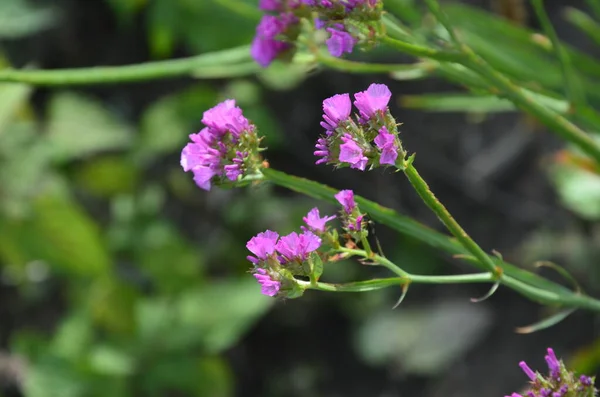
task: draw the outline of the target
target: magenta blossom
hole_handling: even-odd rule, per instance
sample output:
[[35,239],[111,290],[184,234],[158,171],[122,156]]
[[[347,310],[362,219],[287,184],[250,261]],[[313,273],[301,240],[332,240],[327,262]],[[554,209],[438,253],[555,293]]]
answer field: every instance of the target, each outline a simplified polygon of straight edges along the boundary
[[371,84],[366,91],[360,92],[354,95],[355,99],[354,104],[359,110],[361,117],[367,120],[373,117],[378,112],[382,112],[387,108],[391,95],[389,88],[383,84]]
[[228,99],[205,112],[201,121],[206,125],[199,133],[189,135],[191,142],[182,149],[180,164],[185,172],[193,171],[194,180],[201,189],[210,190],[213,178],[218,177],[225,177],[233,181],[249,169],[253,164],[249,157],[249,153],[258,153],[258,139],[240,139],[241,135],[252,136],[255,132],[255,127],[244,117],[240,108],[236,106],[235,100]]
[[344,134],[341,138],[343,142],[340,146],[339,162],[349,163],[353,169],[358,169],[364,171],[368,161],[359,145],[353,140],[352,136],[348,134]]
[[280,282],[272,279],[270,275],[268,275],[266,270],[261,268],[257,268],[254,276],[261,285],[261,293],[267,296],[274,296],[278,293],[281,286]]
[[299,235],[295,231],[286,236],[282,236],[276,245],[276,249],[283,258],[286,263],[295,260],[303,261],[307,259],[309,253],[319,248],[321,244],[321,239],[310,231],[306,231]]
[[352,190],[341,190],[334,196],[338,202],[342,205],[344,209],[347,214],[351,214],[356,207],[356,204],[354,198],[354,194]]
[[336,216],[328,216],[320,217],[319,209],[316,207],[309,211],[306,217],[303,217],[303,220],[311,230],[318,232],[324,233],[326,230],[326,223],[331,220],[336,218]]
[[289,49],[291,45],[280,38],[291,24],[297,23],[297,19],[291,14],[283,14],[278,17],[270,15],[264,15],[256,29],[256,34],[251,46],[251,55],[260,66],[266,67],[281,53]]
[[327,140],[324,138],[319,138],[316,143],[315,148],[318,149],[314,151],[314,155],[321,158],[317,160],[315,164],[319,164],[326,163],[330,161],[329,154],[330,156]]
[[321,126],[327,130],[333,130],[337,128],[341,122],[349,119],[351,111],[351,103],[349,94],[345,93],[346,94],[338,94],[324,100],[323,103],[323,110],[324,114],[323,117],[324,121],[321,122]]
[[352,53],[353,48],[357,41],[351,34],[344,30],[343,24],[337,24],[333,27],[325,29],[331,34],[330,38],[326,40],[326,44],[330,54],[335,57],[341,57],[345,53]]
[[377,146],[381,151],[380,162],[381,165],[385,164],[394,165],[398,156],[398,151],[394,134],[389,133],[385,126],[380,129],[378,134],[374,141]]
[[249,121],[244,117],[240,108],[236,106],[235,100],[229,99],[220,103],[214,107],[204,112],[202,120],[202,123],[209,127],[214,132],[218,134],[223,134],[226,132],[230,132],[234,137],[238,138],[241,133],[250,129],[251,127]]
[[250,256],[247,257],[248,260],[255,264],[259,262],[260,260],[264,260],[274,252],[276,247],[277,241],[279,237],[278,233],[268,230],[267,231],[260,233],[249,240],[246,246],[256,257]]

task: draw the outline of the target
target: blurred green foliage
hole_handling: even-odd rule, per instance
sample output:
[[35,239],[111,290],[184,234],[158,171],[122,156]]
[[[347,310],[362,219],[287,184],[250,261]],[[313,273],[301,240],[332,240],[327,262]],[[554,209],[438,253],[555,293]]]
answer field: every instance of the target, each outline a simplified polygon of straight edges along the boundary
[[[19,298],[30,305],[41,305],[54,298],[63,309],[48,327],[25,326],[11,331],[10,353],[28,358],[23,387],[27,397],[174,395],[224,397],[233,395],[236,387],[230,364],[223,353],[236,344],[272,305],[247,272],[245,240],[268,227],[284,233],[297,228],[298,221],[314,203],[303,199],[277,199],[266,186],[241,192],[214,191],[208,199],[180,169],[177,156],[188,135],[199,127],[200,113],[226,97],[235,97],[247,116],[258,124],[270,150],[276,150],[285,138],[278,123],[262,102],[262,88],[253,80],[238,77],[217,85],[199,81],[155,100],[142,113],[139,120],[131,121],[88,94],[64,90],[51,91],[41,115],[31,108],[32,87],[18,84],[0,84],[0,269],[3,282],[16,288]],[[386,316],[377,311],[397,290],[345,298],[339,305],[355,323],[355,350],[369,365],[389,365],[402,356],[408,373],[437,374],[474,343],[488,325],[488,312],[468,305],[427,306]],[[558,112],[576,118],[595,132],[600,130],[600,118],[597,113],[600,62],[572,48],[566,47],[576,64],[585,100],[573,111],[567,104],[560,66],[545,42],[528,29],[508,23],[499,17],[462,5],[452,5],[446,9],[467,43],[490,62]],[[128,31],[138,15],[144,15],[149,49],[154,58],[168,58],[181,48],[193,55],[249,43],[260,15],[253,0],[106,0],[119,21],[121,30]],[[600,176],[573,163],[556,163],[550,173],[565,206],[587,220],[600,219]],[[401,102],[408,107],[432,111],[457,111],[481,114],[514,111],[513,104],[479,91],[475,83],[470,91],[406,97]],[[0,39],[11,39],[42,31],[61,18],[58,8],[32,8],[23,0],[0,1]],[[418,264],[421,273],[434,272],[441,262],[412,241],[401,239],[388,255],[399,263]],[[275,66],[258,74],[259,81],[270,89],[291,89],[306,77],[305,65]],[[385,6],[423,36],[431,34],[423,9],[415,1],[391,0]],[[570,9],[568,20],[595,38],[599,30],[594,22]],[[335,281],[351,281],[360,270],[338,265],[325,275]],[[579,361],[590,369],[600,361],[598,347]],[[169,201],[177,200],[178,211],[173,211]],[[58,298],[50,295],[52,288],[60,291]],[[438,332],[457,328],[455,333]]]

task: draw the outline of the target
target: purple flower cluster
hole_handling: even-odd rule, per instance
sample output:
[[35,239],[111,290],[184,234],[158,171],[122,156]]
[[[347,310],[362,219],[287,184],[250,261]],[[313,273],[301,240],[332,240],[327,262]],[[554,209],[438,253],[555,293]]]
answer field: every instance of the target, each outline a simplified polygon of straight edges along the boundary
[[194,180],[199,187],[205,190],[210,190],[213,181],[225,178],[231,181],[235,181],[241,176],[250,171],[255,171],[260,165],[259,145],[260,141],[255,132],[255,126],[244,117],[240,108],[236,106],[235,100],[229,99],[204,112],[202,122],[205,126],[199,133],[189,135],[191,142],[184,147],[181,154],[181,165],[185,172],[191,171],[194,175]]
[[371,84],[366,91],[355,93],[354,98],[354,104],[358,111],[355,122],[351,117],[352,105],[349,94],[339,94],[323,100],[323,109],[324,113],[321,125],[325,130],[325,134],[318,139],[314,154],[319,158],[315,164],[328,163],[338,165],[346,164],[352,168],[364,171],[369,164],[373,166],[382,165],[395,165],[398,155],[403,152],[397,135],[398,133],[395,121],[389,113],[388,104],[391,98],[391,92],[385,84]]
[[256,34],[251,47],[251,55],[262,67],[266,67],[277,58],[281,57],[285,53],[295,51],[295,43],[300,33],[300,20],[317,14],[314,25],[317,30],[323,30],[327,32],[329,37],[326,41],[327,48],[332,56],[339,57],[346,53],[351,53],[354,47],[358,43],[360,34],[351,30],[346,22],[350,19],[355,19],[364,23],[378,21],[381,16],[381,0],[260,0],[259,8],[264,11],[272,13],[264,15],[257,27]]
[[335,196],[336,200],[343,206],[342,217],[342,222],[343,228],[350,232],[354,232],[358,233],[362,232],[367,233],[363,229],[363,222],[364,215],[360,213],[354,199],[354,194],[352,190],[340,190]]
[[278,233],[268,230],[251,238],[246,246],[254,256],[250,255],[246,258],[254,265],[254,276],[261,285],[261,292],[266,296],[276,296],[283,287],[293,287],[293,275],[306,275],[301,272],[303,262],[309,260],[309,255],[321,246],[321,239],[310,230],[306,230],[300,234],[293,232],[285,236],[280,237]]
[[518,364],[530,380],[530,387],[524,394],[514,393],[507,397],[550,397],[587,396],[592,397],[597,395],[597,391],[594,387],[594,378],[583,375],[576,377],[574,373],[566,369],[563,362],[556,357],[554,350],[548,347],[545,359],[549,369],[548,375],[544,376],[538,372],[533,371],[523,360]]

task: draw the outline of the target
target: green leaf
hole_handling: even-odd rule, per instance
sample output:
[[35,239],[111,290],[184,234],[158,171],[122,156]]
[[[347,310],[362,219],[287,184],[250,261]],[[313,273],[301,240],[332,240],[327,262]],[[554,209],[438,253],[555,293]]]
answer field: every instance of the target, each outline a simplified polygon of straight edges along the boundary
[[574,312],[577,308],[573,308],[569,309],[562,310],[557,313],[542,320],[531,325],[516,328],[515,332],[522,334],[528,334],[543,330],[551,327],[557,324]]
[[61,162],[86,157],[92,154],[104,151],[127,148],[131,145],[133,136],[130,128],[112,114],[98,101],[75,93],[61,92],[52,97],[49,107],[49,123],[46,143],[54,150],[54,160]]
[[88,315],[83,310],[72,314],[61,322],[57,330],[50,346],[50,350],[55,357],[63,358],[70,361],[75,361],[82,357],[93,341],[93,331],[92,322]]
[[600,175],[570,165],[562,164],[557,164],[550,168],[550,177],[558,193],[563,205],[583,218],[590,220],[600,220]]
[[133,374],[135,367],[135,362],[134,358],[122,350],[110,345],[101,344],[95,346],[90,352],[88,358],[90,368],[97,374],[115,377],[127,376]]
[[[4,232],[0,234],[0,255],[10,263],[24,265],[29,261],[36,260],[42,260],[48,263],[52,269],[79,276],[94,276],[104,274],[110,269],[111,261],[100,235],[98,227],[79,205],[68,197],[54,194],[47,194],[37,197],[32,203],[31,213],[24,219],[0,219],[1,228]],[[18,260],[18,263],[11,262]]]
[[219,357],[207,357],[197,358],[189,354],[184,355],[166,356],[152,365],[145,374],[142,388],[147,396],[163,396],[167,393],[171,394],[175,391],[182,395],[202,397],[227,397],[233,395],[233,378],[231,370],[225,361]]
[[598,44],[600,44],[600,24],[593,19],[589,14],[574,8],[568,7],[564,11],[565,19],[567,20],[586,34],[593,40]]
[[[404,107],[439,112],[476,112],[480,113],[503,112],[513,112],[518,110],[511,101],[494,96],[482,95],[476,95],[465,93],[446,93],[442,94],[406,95],[401,97],[400,104]],[[569,111],[569,105],[567,101],[557,99],[528,91],[525,92],[534,100],[560,113],[565,114]]]
[[47,7],[31,7],[28,2],[22,0],[2,0],[0,3],[0,39],[15,39],[30,35],[51,27],[56,20],[57,14],[54,9]]
[[0,134],[5,133],[10,122],[14,121],[17,112],[25,106],[32,92],[32,87],[24,84],[12,83],[4,83],[0,85]]
[[75,173],[75,182],[94,195],[102,197],[110,197],[118,194],[132,192],[135,186],[137,175],[139,169],[130,161],[122,156],[104,156],[85,163],[78,167]]
[[77,371],[72,364],[62,359],[58,359],[50,356],[46,356],[29,367],[25,379],[24,390],[24,394],[29,397],[80,397],[85,395],[86,387],[86,382]]
[[[162,299],[147,300],[140,303],[137,312],[139,332],[138,340],[144,345],[150,344],[168,351],[185,350],[197,345],[210,353],[218,353],[234,344],[246,331],[272,304],[274,300],[261,295],[259,286],[253,278],[249,275],[240,279],[229,279],[222,281],[214,281],[201,287],[189,290],[181,294],[176,300],[169,302]],[[169,333],[169,339],[161,338],[165,333]]]
[[423,306],[416,309],[402,308],[391,313],[388,311],[371,314],[363,323],[355,335],[355,348],[364,361],[375,366],[390,364],[402,365],[403,370],[413,374],[431,376],[447,370],[454,362],[480,339],[490,324],[490,311],[483,305],[474,305],[464,301],[444,301],[435,305]]

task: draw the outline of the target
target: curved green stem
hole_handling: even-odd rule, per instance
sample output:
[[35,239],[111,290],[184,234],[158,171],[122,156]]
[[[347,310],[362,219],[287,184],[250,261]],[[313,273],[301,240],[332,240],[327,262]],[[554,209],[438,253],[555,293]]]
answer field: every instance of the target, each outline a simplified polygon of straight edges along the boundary
[[430,61],[420,62],[412,64],[399,64],[369,63],[352,61],[341,58],[337,58],[321,53],[317,53],[316,59],[319,63],[332,69],[354,73],[400,73],[408,79],[411,78],[416,79],[424,77],[430,74],[437,66]]
[[406,42],[392,38],[386,35],[380,37],[381,42],[400,51],[417,57],[434,59],[439,61],[458,62],[464,58],[464,53],[453,51],[443,51]]
[[452,216],[442,203],[437,198],[430,189],[426,182],[417,171],[411,161],[404,161],[403,170],[411,184],[421,198],[427,205],[437,216],[446,227],[467,250],[479,261],[484,265],[499,278],[502,276],[502,269],[496,265],[487,254],[465,231]]
[[400,277],[395,278],[374,279],[363,281],[339,284],[317,282],[315,285],[305,281],[297,280],[298,283],[308,289],[318,290],[332,292],[366,292],[386,288],[392,286],[401,286],[410,283],[410,280]]
[[410,274],[403,270],[398,266],[384,257],[373,253],[368,253],[366,250],[352,249],[341,247],[334,251],[345,253],[354,256],[359,256],[377,263],[385,267],[394,273],[404,278],[410,277]]
[[[248,60],[250,59],[249,46],[242,46],[231,49],[209,53],[187,58],[143,63],[132,65],[50,70],[24,70],[4,69],[0,70],[0,82],[17,82],[41,86],[89,85],[94,84],[106,84],[141,81],[174,77],[195,74],[202,75],[202,68],[209,68],[212,74],[218,74],[218,78],[224,76],[224,71],[228,65]],[[240,66],[236,65],[234,72],[240,74]]]

